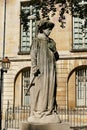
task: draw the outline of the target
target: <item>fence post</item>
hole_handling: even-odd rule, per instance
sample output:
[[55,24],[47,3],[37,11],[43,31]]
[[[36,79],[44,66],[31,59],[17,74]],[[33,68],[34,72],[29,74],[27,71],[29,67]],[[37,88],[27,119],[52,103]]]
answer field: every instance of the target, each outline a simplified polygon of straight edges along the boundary
[[2,130],[7,130],[8,126],[8,116],[9,104],[9,99],[7,102],[7,106],[5,114],[5,128]]

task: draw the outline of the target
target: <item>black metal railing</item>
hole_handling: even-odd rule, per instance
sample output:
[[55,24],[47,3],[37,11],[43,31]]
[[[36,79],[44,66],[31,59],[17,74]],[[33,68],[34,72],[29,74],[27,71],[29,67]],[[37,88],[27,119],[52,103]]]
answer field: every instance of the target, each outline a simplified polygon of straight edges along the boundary
[[12,130],[12,128],[17,129],[19,129],[21,121],[22,122],[23,121],[27,121],[27,120],[30,115],[30,107],[16,107],[12,108],[11,107],[7,108],[5,115],[5,130],[7,130],[7,128],[11,128]]
[[[87,109],[83,108],[79,109],[81,108],[72,109],[68,109],[58,108],[58,111],[59,117],[62,123],[63,122],[68,122],[70,123],[70,127],[73,128],[79,128],[86,127],[87,129]],[[8,128],[15,129],[19,129],[20,125],[21,122],[23,121],[27,121],[27,120],[30,115],[30,107],[14,107],[14,109],[10,107],[8,107],[6,111],[5,118],[5,129]]]
[[58,108],[58,110],[59,116],[62,122],[69,122],[70,123],[70,127],[73,128],[79,128],[86,127],[87,129],[87,108],[83,108],[69,109],[64,109]]

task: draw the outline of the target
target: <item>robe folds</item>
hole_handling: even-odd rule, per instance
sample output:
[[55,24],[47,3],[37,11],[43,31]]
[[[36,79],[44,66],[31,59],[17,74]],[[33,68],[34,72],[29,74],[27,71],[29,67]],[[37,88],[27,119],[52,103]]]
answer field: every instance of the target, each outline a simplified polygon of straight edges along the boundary
[[40,70],[40,74],[36,77],[34,81],[35,85],[31,87],[30,92],[30,98],[31,104],[30,102],[31,109],[31,113],[34,114],[35,112],[38,113],[53,113],[51,112],[55,109],[56,101],[56,60],[54,54],[56,51],[56,45],[53,39],[49,38],[38,38],[34,39],[31,49],[31,79],[33,78],[34,74],[38,69]]

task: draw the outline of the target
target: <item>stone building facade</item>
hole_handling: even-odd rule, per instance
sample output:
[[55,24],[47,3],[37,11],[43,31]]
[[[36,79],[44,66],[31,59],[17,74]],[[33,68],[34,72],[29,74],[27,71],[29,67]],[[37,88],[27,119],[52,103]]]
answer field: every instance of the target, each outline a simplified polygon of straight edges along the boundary
[[[29,40],[27,37],[27,41],[25,35],[22,28],[21,18],[20,17],[21,9],[25,9],[27,10],[26,4],[22,3],[29,1],[27,0],[6,0],[6,16],[5,37],[5,41],[4,52],[3,51],[3,38],[4,28],[3,30],[4,24],[4,1],[0,0],[0,46],[0,63],[2,60],[3,54],[3,52],[5,57],[6,55],[10,60],[10,67],[7,73],[4,73],[3,83],[2,100],[3,98],[2,102],[3,114],[5,111],[7,106],[8,100],[10,105],[10,106],[14,107],[15,106],[28,106],[29,104],[29,96],[28,94],[25,98],[24,92],[27,88],[28,83],[29,85],[29,80],[31,63],[31,59],[29,51],[29,47],[32,43],[33,31],[35,31],[36,30],[31,29],[35,27],[35,19],[29,18],[30,25],[29,32]],[[65,24],[65,28],[61,28],[59,23],[58,20],[58,11],[55,16],[51,18],[51,21],[54,22],[55,26],[51,33],[50,37],[52,37],[56,43],[57,48],[59,53],[59,59],[56,64],[57,84],[58,85],[57,90],[57,100],[58,106],[65,108],[87,107],[87,57],[87,53],[86,42],[81,44],[77,42],[74,43],[75,39],[74,35],[75,35],[74,31],[72,30],[75,30],[72,16],[68,14],[66,14]],[[32,7],[33,3],[32,4],[31,0],[28,6]],[[29,8],[30,11],[33,8]],[[78,41],[78,37],[76,37],[77,39]],[[78,32],[77,33],[79,36]],[[26,44],[25,43],[26,40]]]

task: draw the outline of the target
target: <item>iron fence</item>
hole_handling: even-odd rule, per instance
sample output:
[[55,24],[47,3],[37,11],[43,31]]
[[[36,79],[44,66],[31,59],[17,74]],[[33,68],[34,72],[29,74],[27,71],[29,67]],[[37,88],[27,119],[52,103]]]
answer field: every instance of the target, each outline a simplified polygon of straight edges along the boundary
[[58,110],[60,119],[61,119],[61,121],[65,122],[69,122],[71,127],[78,127],[87,126],[87,109],[86,108],[82,108],[70,109],[63,109],[59,108]]
[[12,108],[10,107],[8,108],[7,109],[5,115],[5,130],[9,129],[7,128],[15,129],[19,129],[21,121],[22,122],[23,121],[27,121],[27,120],[30,115],[30,107],[16,107]]
[[[62,122],[69,122],[72,129],[73,128],[82,128],[87,126],[87,109],[83,108],[79,109],[80,108],[72,109],[66,109],[58,108],[58,114],[61,121]],[[10,107],[8,107],[6,111],[5,118],[5,128],[11,128],[11,130],[14,129],[19,129],[20,125],[20,122],[24,121],[28,121],[27,120],[30,115],[30,107],[15,107],[14,109]]]

